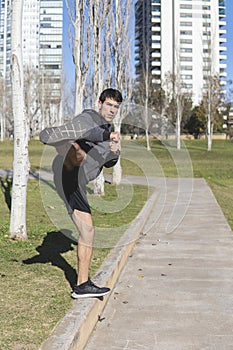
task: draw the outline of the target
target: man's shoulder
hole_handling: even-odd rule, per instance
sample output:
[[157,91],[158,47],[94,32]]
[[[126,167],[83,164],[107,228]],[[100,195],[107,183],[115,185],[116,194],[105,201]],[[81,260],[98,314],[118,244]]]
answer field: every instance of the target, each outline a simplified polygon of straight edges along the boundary
[[84,109],[81,113],[76,116],[78,117],[84,115],[96,116],[100,116],[100,114],[95,110],[90,108],[88,109]]
[[82,121],[89,124],[89,123],[94,124],[101,125],[103,124],[102,117],[98,112],[93,109],[84,109],[82,112],[75,117],[74,116],[74,120],[78,121]]

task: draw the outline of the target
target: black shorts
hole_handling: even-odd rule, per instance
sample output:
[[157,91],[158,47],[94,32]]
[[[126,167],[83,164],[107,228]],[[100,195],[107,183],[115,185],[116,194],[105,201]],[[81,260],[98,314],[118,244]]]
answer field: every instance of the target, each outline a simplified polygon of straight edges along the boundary
[[63,163],[64,160],[62,156],[58,155],[54,159],[52,168],[54,176],[54,181],[57,191],[59,195],[63,200],[66,205],[69,214],[72,215],[73,211],[76,209],[83,212],[91,213],[90,206],[87,199],[87,184],[89,181],[85,174],[83,167],[74,167],[72,171],[67,171],[67,170]]

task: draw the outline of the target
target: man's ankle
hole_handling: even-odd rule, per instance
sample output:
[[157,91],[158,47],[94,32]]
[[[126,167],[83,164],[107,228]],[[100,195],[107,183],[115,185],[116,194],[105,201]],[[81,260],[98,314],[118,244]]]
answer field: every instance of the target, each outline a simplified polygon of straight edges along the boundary
[[77,284],[78,286],[82,284],[87,282],[89,278],[83,278],[81,279],[82,278],[78,279]]

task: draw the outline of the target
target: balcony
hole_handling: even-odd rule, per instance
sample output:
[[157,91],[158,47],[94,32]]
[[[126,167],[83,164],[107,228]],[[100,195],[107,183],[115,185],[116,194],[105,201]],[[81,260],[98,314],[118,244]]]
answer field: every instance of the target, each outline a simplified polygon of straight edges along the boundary
[[226,24],[226,21],[225,20],[221,20],[220,22],[219,20],[219,26],[222,27],[224,26],[225,28]]
[[227,77],[227,73],[225,72],[221,72],[223,73],[219,73],[220,78]]
[[227,64],[225,63],[220,63],[220,74],[225,73],[225,71],[223,71],[227,68]]
[[158,61],[152,61],[152,67],[161,67],[161,61],[160,60]]
[[220,55],[220,61],[225,60],[227,59],[227,55]]
[[219,40],[220,43],[226,43],[227,41],[227,39],[223,37],[220,37]]

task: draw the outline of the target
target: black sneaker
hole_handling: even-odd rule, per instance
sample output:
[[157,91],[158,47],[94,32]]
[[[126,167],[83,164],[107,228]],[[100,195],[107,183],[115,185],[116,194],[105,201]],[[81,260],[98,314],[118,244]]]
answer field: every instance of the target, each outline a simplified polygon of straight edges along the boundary
[[84,135],[87,130],[81,125],[80,121],[76,118],[74,118],[74,119],[61,126],[55,127],[50,127],[46,128],[40,132],[39,137],[40,141],[45,144],[53,146],[55,146],[66,141],[74,141],[83,138]]
[[110,292],[110,289],[106,287],[101,288],[97,286],[89,279],[88,281],[80,285],[76,285],[73,290],[72,295],[71,293],[72,298],[76,298],[74,299],[81,298],[102,297]]

